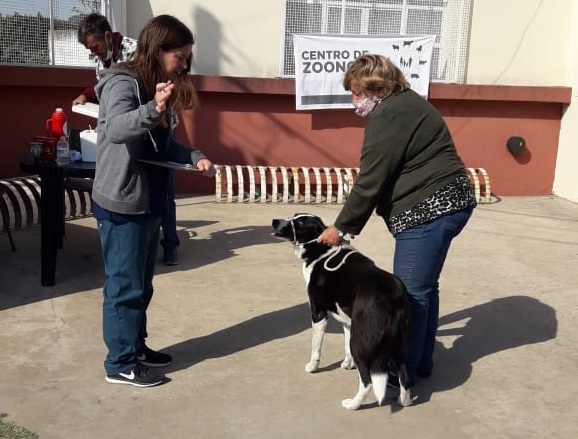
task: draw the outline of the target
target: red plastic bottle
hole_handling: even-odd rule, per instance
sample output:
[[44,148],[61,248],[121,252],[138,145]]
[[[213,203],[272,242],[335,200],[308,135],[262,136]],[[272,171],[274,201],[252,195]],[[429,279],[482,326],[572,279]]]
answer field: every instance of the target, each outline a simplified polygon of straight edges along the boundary
[[51,118],[46,121],[46,128],[49,136],[54,138],[59,139],[63,136],[68,136],[67,122],[67,118],[62,108],[56,108]]

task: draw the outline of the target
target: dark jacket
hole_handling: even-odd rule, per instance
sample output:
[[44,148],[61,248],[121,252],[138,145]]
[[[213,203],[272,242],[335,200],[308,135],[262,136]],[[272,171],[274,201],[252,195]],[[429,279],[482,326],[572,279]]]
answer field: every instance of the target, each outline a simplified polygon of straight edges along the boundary
[[465,173],[465,167],[457,153],[449,131],[442,117],[429,102],[410,89],[381,101],[368,117],[361,154],[360,173],[335,223],[336,227],[346,233],[358,235],[375,209],[379,215],[387,219],[411,208],[457,177]]

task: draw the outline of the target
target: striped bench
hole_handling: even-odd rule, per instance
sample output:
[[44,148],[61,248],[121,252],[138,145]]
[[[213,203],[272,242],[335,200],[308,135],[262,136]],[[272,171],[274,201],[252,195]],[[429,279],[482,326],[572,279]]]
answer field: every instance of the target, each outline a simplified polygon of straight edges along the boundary
[[[16,249],[11,232],[40,224],[40,201],[41,189],[39,175],[6,179],[0,179],[0,233],[7,233],[11,244],[12,252]],[[67,220],[85,217],[92,215],[90,192],[90,185],[69,184],[65,184],[65,210],[64,219]]]
[[[267,202],[298,203],[344,203],[352,186],[356,180],[359,173],[359,168],[286,166],[220,165],[215,165],[216,170],[215,181],[215,192],[216,202],[263,203]],[[482,168],[466,168],[476,199],[478,203],[492,203],[490,180],[487,172]]]

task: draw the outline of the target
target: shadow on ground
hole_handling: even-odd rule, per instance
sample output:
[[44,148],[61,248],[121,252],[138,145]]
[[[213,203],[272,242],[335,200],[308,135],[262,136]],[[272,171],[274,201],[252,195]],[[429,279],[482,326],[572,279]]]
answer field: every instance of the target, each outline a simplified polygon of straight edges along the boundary
[[416,388],[420,403],[429,401],[432,393],[455,388],[466,382],[471,376],[473,365],[479,359],[498,352],[547,341],[556,338],[558,324],[555,309],[534,298],[526,296],[510,296],[497,299],[440,317],[438,333],[438,339],[445,337],[456,337],[452,345],[446,348],[439,340],[436,347],[434,377],[430,379],[419,379]]
[[308,303],[298,305],[260,315],[245,321],[201,337],[190,339],[163,349],[163,351],[173,355],[175,360],[168,370],[175,371],[188,368],[198,363],[208,359],[224,357],[271,341],[288,337],[299,333],[310,328],[310,313]]
[[[511,296],[498,299],[441,317],[438,337],[457,336],[452,346],[446,347],[440,342],[436,347],[436,356],[435,379],[423,379],[416,385],[416,392],[419,396],[418,403],[428,402],[432,393],[439,392],[460,386],[469,379],[474,363],[481,358],[502,351],[526,345],[545,342],[556,337],[557,331],[557,321],[555,309],[531,297],[523,296]],[[223,357],[275,340],[292,336],[310,328],[310,311],[307,302],[292,307],[263,314],[205,336],[191,339],[164,349],[167,353],[172,354],[176,360],[169,370],[174,371],[188,368],[204,360]],[[339,368],[340,361],[320,367],[318,373],[327,372]],[[331,332],[340,332],[339,325],[333,324],[327,329]]]
[[161,265],[157,266],[157,273],[176,270],[185,271],[211,264],[237,256],[236,251],[242,248],[258,245],[280,243],[284,242],[275,239],[270,236],[271,227],[262,225],[248,225],[240,227],[219,230],[203,237],[197,235],[195,230],[201,227],[198,221],[178,221],[178,233],[181,242],[179,252],[182,256],[179,265],[167,268]]
[[[97,230],[80,225],[71,221],[66,223],[66,235],[64,241],[64,248],[58,251],[56,271],[56,285],[51,287],[42,287],[40,283],[39,238],[38,231],[26,231],[31,233],[19,233],[17,237],[17,252],[8,252],[6,263],[0,272],[0,310],[12,308],[88,290],[101,289],[104,282],[104,270],[99,239]],[[220,230],[202,238],[197,237],[196,230],[215,224],[218,221],[178,221],[178,233],[181,240],[180,252],[186,254],[177,266],[166,267],[159,263],[156,268],[156,275],[171,271],[186,271],[224,260],[235,256],[238,249],[250,246],[280,242],[270,238],[270,226],[254,225]],[[37,285],[33,288],[24,288],[19,285]],[[162,248],[158,249],[158,258],[162,258]],[[23,258],[28,262],[24,264],[19,263]],[[10,288],[1,286],[11,284]]]

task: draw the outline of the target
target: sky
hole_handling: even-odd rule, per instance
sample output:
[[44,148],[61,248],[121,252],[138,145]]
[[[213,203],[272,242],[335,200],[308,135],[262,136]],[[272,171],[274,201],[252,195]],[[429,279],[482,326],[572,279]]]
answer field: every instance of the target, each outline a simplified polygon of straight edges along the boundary
[[[39,12],[45,16],[49,16],[49,0],[1,0],[0,5],[0,12],[4,15],[10,15],[16,12],[20,13],[22,15],[35,15]],[[73,7],[81,8],[81,3],[77,0],[53,0],[55,16],[62,19],[65,19],[74,14]]]

